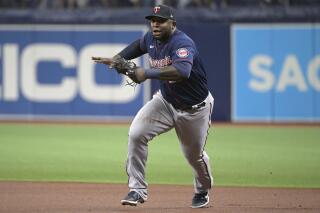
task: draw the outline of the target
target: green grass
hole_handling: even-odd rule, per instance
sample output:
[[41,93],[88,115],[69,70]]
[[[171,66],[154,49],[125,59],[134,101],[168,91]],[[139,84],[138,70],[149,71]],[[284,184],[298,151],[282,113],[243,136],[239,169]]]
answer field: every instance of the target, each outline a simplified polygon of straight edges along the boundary
[[225,128],[217,128],[212,135],[214,142],[207,147],[212,150],[213,158],[213,162],[216,167],[216,182],[222,185],[237,185],[244,186],[248,185],[255,186],[288,187],[295,187],[320,188],[320,128],[313,128],[255,127]]
[[[101,182],[126,183],[127,179],[125,168],[125,163],[127,151],[127,138],[128,126],[94,125],[12,124],[0,124],[0,180],[56,181]],[[320,188],[320,127],[284,127],[266,126],[256,127],[214,126],[210,131],[206,148],[211,160],[216,185],[231,186],[293,187],[314,188]],[[192,174],[191,169],[183,157],[174,130],[153,139],[149,146],[149,157],[147,167],[147,179],[149,183],[176,184],[192,184]]]

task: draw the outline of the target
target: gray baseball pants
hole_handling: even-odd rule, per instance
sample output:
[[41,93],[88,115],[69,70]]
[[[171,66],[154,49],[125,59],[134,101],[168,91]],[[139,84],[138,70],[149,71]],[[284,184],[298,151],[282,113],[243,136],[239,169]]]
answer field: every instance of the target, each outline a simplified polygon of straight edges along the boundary
[[213,179],[211,173],[211,169],[208,156],[204,149],[211,121],[211,115],[214,101],[210,92],[208,96],[204,101],[206,104],[202,108],[184,111],[176,109],[163,98],[160,92],[157,92],[149,102],[142,107],[135,117],[129,129],[128,146],[128,152],[126,168],[128,176],[128,184],[130,191],[135,191],[139,193],[144,200],[147,200],[147,183],[145,179],[145,170],[148,153],[148,142],[156,136],[175,128],[176,133],[179,139],[182,150],[186,159],[193,169],[194,179],[194,185],[195,193],[207,192],[211,187],[213,183]]

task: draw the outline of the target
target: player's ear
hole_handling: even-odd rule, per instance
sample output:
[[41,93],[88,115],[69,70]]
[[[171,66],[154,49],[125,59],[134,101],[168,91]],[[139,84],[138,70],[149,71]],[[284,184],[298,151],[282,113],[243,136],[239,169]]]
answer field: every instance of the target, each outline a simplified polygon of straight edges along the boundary
[[172,24],[172,31],[176,26],[176,21],[173,21]]

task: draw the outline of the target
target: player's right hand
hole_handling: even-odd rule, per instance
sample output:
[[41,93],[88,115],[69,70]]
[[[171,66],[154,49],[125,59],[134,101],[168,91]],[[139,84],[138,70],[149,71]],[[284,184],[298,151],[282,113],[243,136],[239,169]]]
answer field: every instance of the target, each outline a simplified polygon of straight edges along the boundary
[[[114,59],[110,58],[96,57],[94,56],[90,58],[94,61],[94,62],[99,63],[105,64],[111,66],[113,62],[114,62]],[[109,67],[111,68],[113,67]]]

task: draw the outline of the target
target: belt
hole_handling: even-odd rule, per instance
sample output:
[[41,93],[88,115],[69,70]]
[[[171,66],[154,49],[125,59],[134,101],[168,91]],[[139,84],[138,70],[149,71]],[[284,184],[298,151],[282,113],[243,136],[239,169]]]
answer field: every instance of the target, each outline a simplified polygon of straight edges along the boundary
[[202,102],[200,103],[192,106],[180,107],[174,107],[181,110],[194,110],[199,109],[205,106],[206,104],[206,102]]

